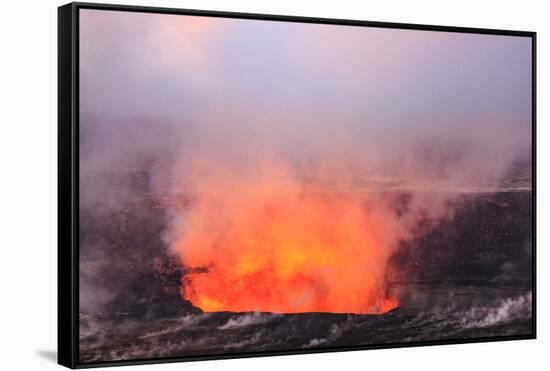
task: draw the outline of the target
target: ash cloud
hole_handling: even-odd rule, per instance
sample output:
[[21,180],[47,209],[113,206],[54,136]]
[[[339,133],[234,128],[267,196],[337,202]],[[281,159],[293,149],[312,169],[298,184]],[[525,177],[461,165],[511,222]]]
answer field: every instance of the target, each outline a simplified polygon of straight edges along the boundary
[[348,185],[362,177],[391,177],[416,187],[438,187],[475,186],[503,175],[518,156],[529,154],[531,143],[531,72],[530,39],[518,37],[318,25],[84,10],[81,16],[81,111],[85,114],[81,139],[83,150],[82,174],[89,181],[102,170],[119,171],[125,162],[154,161],[154,188],[183,185],[201,169],[193,169],[194,159],[203,156],[222,163],[233,171],[255,171],[271,159],[287,161],[299,177],[322,178],[324,173],[339,176],[338,182]]

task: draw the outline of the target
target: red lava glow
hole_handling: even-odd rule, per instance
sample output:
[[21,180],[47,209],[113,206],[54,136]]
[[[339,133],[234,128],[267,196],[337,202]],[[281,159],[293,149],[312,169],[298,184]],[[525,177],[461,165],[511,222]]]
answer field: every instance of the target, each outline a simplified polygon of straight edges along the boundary
[[398,306],[397,298],[389,296],[384,279],[386,264],[399,233],[394,216],[379,202],[370,201],[363,196],[338,195],[330,192],[304,192],[294,184],[267,180],[240,183],[228,190],[215,190],[201,194],[182,222],[176,248],[184,266],[194,268],[182,278],[181,296],[206,312],[221,311],[256,311],[282,313],[319,312],[376,314],[386,312]]

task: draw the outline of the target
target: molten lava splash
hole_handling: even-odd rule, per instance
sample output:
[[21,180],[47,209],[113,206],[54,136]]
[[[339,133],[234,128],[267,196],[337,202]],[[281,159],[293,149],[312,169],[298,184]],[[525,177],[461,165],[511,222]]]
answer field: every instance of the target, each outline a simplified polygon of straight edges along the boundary
[[396,217],[380,201],[365,199],[366,195],[344,196],[331,192],[306,192],[290,182],[268,180],[249,182],[203,192],[179,226],[180,230],[176,246],[184,266],[194,268],[182,278],[182,297],[205,311],[261,311],[285,313],[311,312],[364,313],[384,313],[399,305],[396,299],[388,295],[384,277],[387,260],[396,244],[400,232]]

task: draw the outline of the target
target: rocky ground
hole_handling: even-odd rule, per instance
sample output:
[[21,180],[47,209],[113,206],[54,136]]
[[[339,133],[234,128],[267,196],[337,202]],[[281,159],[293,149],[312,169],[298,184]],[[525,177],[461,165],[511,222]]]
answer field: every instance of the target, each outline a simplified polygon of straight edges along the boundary
[[151,197],[141,197],[117,209],[97,207],[84,208],[81,213],[81,285],[80,362],[97,362],[119,360],[300,349],[426,341],[444,339],[459,339],[532,334],[532,224],[531,193],[527,191],[508,191],[466,197],[452,221],[445,222],[414,240],[403,244],[390,261],[390,290],[400,298],[400,307],[384,315],[361,315],[318,313],[290,314],[250,313],[204,313],[179,297],[179,285],[184,269],[167,254],[161,238],[164,213],[164,201]]

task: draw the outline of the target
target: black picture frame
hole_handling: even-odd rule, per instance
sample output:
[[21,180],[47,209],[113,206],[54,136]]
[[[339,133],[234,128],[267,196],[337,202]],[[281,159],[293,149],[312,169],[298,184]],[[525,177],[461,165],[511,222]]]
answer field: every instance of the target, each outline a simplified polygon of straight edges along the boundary
[[[83,368],[103,366],[114,366],[251,357],[376,349],[515,340],[536,339],[536,118],[536,32],[462,27],[457,27],[320,18],[213,11],[73,2],[58,8],[58,363],[69,368]],[[154,13],[293,22],[370,27],[498,35],[520,36],[530,38],[532,42],[532,179],[533,183],[532,196],[532,236],[533,240],[532,269],[533,300],[532,305],[532,334],[451,340],[420,341],[404,343],[389,343],[378,345],[364,345],[309,349],[251,352],[153,359],[144,359],[91,363],[81,363],[78,358],[79,352],[79,229],[78,221],[79,207],[79,14],[80,9],[110,10],[132,12]]]

